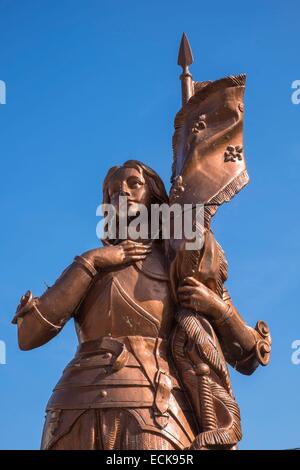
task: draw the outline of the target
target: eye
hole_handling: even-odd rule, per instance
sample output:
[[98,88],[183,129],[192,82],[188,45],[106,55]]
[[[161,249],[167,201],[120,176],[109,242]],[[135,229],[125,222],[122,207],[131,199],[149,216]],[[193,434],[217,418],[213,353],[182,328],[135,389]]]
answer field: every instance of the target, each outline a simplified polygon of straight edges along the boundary
[[131,178],[129,178],[127,182],[129,187],[132,189],[137,189],[143,185],[145,183],[138,178],[134,177]]
[[119,193],[119,187],[118,185],[114,185],[110,188],[109,189],[109,196],[111,197]]

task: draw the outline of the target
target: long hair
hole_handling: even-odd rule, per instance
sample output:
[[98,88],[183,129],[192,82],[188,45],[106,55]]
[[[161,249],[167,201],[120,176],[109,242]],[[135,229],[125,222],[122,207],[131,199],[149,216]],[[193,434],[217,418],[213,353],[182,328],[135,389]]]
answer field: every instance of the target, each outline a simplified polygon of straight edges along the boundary
[[[111,167],[104,180],[103,187],[103,195],[102,204],[110,204],[111,202],[109,192],[109,184],[112,177],[119,169],[124,168],[132,168],[138,171],[144,178],[150,190],[151,194],[151,204],[158,204],[169,203],[169,199],[163,182],[160,177],[153,169],[148,166],[137,160],[127,160],[123,165]],[[117,244],[120,240],[112,239],[101,240],[105,244]]]

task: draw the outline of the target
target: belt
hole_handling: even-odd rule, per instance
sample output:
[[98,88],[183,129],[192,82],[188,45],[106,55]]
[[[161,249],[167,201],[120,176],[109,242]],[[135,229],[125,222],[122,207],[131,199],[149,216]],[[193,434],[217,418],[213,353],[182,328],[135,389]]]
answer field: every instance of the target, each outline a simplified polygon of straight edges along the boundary
[[173,371],[170,372],[166,340],[158,338],[134,336],[116,338],[104,337],[83,343],[78,348],[74,358],[65,369],[62,377],[55,388],[46,409],[78,409],[120,407],[153,407],[156,423],[161,428],[165,427],[168,421],[168,409],[176,394],[181,402],[185,402],[184,395],[180,390],[180,386]]
[[134,358],[129,355],[128,349],[127,349],[123,338],[117,339],[109,337],[103,337],[98,339],[82,343],[78,348],[74,359],[69,363],[67,367],[93,367],[110,366],[111,370],[116,371],[128,364],[129,358],[130,360],[131,365],[138,365],[138,362],[134,360]]

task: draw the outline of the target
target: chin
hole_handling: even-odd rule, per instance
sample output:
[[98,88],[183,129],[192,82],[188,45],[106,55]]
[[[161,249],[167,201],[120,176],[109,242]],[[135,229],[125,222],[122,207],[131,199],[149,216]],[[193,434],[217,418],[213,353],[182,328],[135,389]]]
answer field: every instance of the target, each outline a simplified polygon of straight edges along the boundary
[[135,216],[136,214],[136,212],[140,210],[140,206],[138,206],[142,203],[132,202],[128,202],[128,212],[130,217],[131,215],[131,210],[133,213],[132,215]]

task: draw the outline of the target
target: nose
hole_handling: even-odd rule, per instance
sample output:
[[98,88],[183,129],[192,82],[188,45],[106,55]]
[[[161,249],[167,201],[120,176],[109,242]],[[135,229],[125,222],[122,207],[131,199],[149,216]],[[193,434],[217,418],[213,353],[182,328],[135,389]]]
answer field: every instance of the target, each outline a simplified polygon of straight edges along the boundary
[[130,194],[129,189],[126,183],[127,182],[123,182],[121,185],[120,190],[120,195],[123,196],[129,196]]

